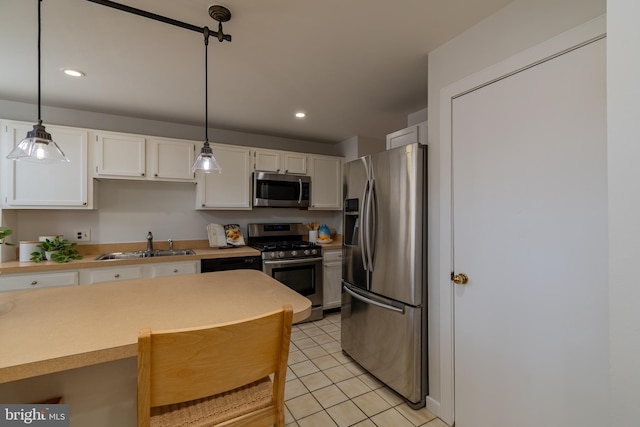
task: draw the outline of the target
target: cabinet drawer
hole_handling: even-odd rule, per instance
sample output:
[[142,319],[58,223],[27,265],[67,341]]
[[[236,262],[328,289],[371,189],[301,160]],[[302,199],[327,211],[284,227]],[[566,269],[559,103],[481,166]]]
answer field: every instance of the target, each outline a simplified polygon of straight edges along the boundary
[[29,274],[4,275],[0,277],[0,291],[4,291],[28,289],[36,289],[40,288],[61,286],[78,285],[78,271],[66,271],[68,272],[51,273]]
[[325,263],[340,262],[342,261],[342,251],[340,250],[334,250],[332,251],[325,251],[323,255],[323,262]]
[[94,269],[87,271],[88,277],[82,282],[90,284],[96,283],[129,280],[139,279],[142,278],[142,266],[131,266],[129,267],[119,267],[99,269]]
[[153,278],[157,277],[178,275],[191,274],[196,274],[199,262],[197,261],[188,261],[190,262],[170,263],[165,263],[148,266],[150,267],[150,274],[149,276]]

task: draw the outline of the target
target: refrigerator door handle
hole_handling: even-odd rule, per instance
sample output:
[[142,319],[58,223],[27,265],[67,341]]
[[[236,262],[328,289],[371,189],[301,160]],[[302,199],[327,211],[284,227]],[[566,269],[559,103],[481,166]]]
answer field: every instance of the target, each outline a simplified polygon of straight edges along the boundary
[[368,231],[368,249],[367,247],[369,262],[369,270],[372,271],[374,270],[374,265],[376,242],[376,232],[377,226],[376,222],[377,216],[377,207],[376,190],[375,179],[371,179],[368,214],[370,218],[369,224],[370,222],[371,227]]
[[367,214],[367,203],[369,192],[369,186],[370,182],[367,180],[364,191],[363,195],[363,199],[362,210],[360,218],[361,224],[360,231],[358,235],[359,245],[361,249],[361,253],[363,266],[364,271],[368,271],[368,257],[366,245],[367,233],[367,226],[366,222]]
[[345,284],[343,284],[343,289],[354,298],[359,300],[365,303],[377,306],[382,308],[401,313],[404,313],[404,309],[373,300],[353,291]]
[[372,193],[374,182],[373,178],[367,182],[368,193],[367,195],[364,224],[366,224],[365,233],[365,241],[367,256],[367,266],[366,270],[371,271],[373,266],[372,255],[372,247],[371,242],[372,238],[371,223],[371,215],[373,192]]

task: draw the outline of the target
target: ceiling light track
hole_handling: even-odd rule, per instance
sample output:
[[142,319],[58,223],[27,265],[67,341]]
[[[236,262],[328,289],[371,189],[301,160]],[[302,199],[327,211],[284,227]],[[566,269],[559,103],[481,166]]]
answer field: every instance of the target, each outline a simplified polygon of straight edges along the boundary
[[[109,7],[126,12],[151,19],[176,26],[193,31],[205,34],[205,27],[200,27],[160,15],[108,0],[85,0],[87,1]],[[222,22],[228,21],[231,17],[230,11],[222,6],[210,6],[209,13],[212,18],[219,22],[219,32],[208,30],[209,34],[217,38],[220,42],[225,41],[231,42],[232,38],[231,35],[224,34],[222,30]]]

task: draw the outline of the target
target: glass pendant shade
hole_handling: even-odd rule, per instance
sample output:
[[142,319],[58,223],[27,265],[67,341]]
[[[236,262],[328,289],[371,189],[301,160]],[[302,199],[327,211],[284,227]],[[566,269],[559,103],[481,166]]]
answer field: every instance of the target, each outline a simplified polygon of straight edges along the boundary
[[7,155],[6,159],[44,163],[71,162],[52,139],[50,134],[46,131],[40,120],[34,127],[32,131],[28,132],[26,137]]
[[205,173],[209,173],[213,171],[218,171],[218,173],[222,173],[222,169],[218,162],[213,154],[208,142],[206,142],[202,148],[200,153],[196,159],[191,169],[194,174],[197,170],[201,170]]

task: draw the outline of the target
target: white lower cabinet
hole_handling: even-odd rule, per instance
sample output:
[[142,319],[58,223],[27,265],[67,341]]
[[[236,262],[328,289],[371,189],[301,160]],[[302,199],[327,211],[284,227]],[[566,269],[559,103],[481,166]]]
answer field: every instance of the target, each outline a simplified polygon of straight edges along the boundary
[[174,276],[199,273],[200,261],[184,261],[182,262],[174,262],[150,264],[144,266],[144,278],[151,278],[167,276]]
[[191,260],[189,261],[163,262],[100,268],[94,268],[81,270],[80,277],[80,284],[89,284],[150,278],[199,273],[200,260]]
[[323,284],[323,309],[327,309],[336,308],[341,306],[341,288],[342,266],[342,250],[326,250],[323,255],[323,273],[324,277]]
[[19,274],[8,274],[0,276],[0,292],[5,291],[32,289],[38,289],[50,287],[65,286],[73,286],[79,284],[79,271],[65,271],[63,272],[35,273]]
[[129,280],[140,279],[143,277],[143,265],[129,265],[127,266],[122,266],[99,268],[94,268],[81,270],[80,279],[80,284],[89,284],[109,282]]

